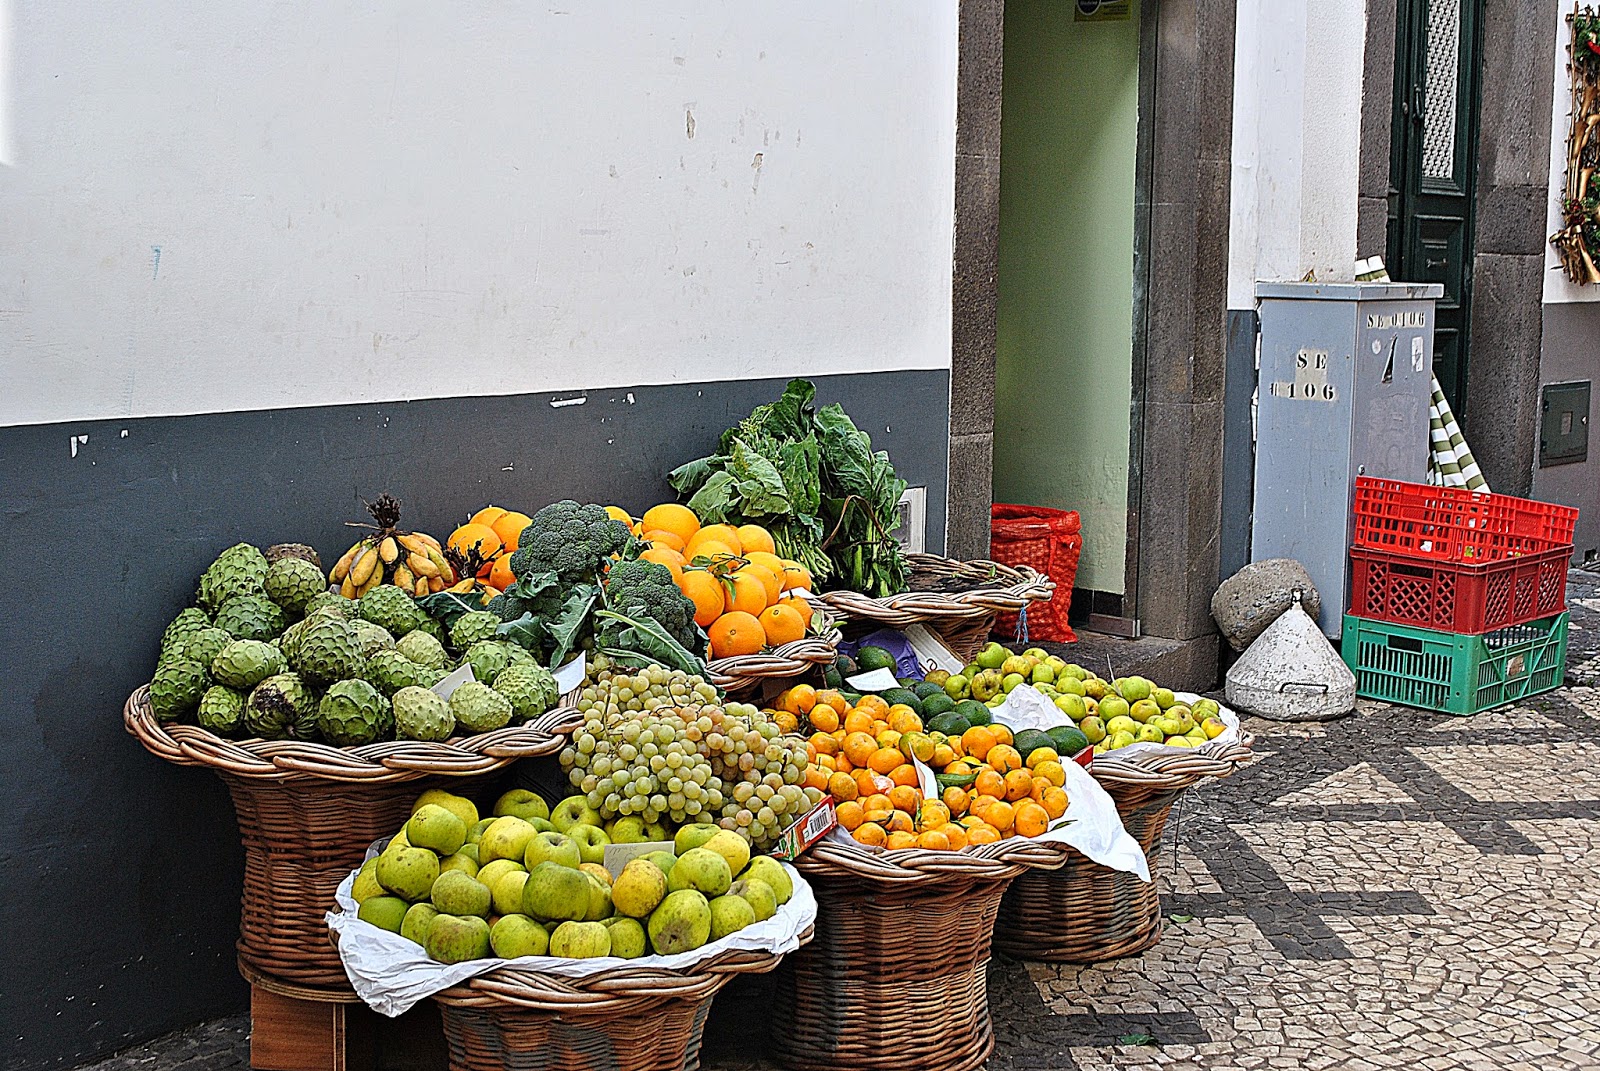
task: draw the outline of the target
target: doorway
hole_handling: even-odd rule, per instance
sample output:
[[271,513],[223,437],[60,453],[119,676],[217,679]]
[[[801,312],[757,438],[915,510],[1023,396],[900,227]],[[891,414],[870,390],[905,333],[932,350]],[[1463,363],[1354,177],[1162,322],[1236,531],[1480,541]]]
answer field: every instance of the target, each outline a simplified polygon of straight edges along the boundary
[[1445,295],[1436,304],[1434,373],[1457,415],[1465,414],[1474,229],[1474,192],[1477,157],[1481,0],[1398,0],[1387,244],[1388,273],[1398,281],[1442,283]]

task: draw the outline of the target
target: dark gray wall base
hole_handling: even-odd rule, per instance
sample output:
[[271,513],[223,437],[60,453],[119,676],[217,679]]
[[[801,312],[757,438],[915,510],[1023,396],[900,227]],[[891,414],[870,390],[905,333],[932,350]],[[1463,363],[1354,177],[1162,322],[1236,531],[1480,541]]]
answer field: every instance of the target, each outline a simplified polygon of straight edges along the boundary
[[[640,508],[669,498],[664,472],[712,450],[722,429],[781,392],[784,379],[578,392],[0,428],[0,551],[12,569],[8,619],[0,644],[6,679],[0,694],[0,777],[8,803],[0,812],[0,894],[11,928],[0,971],[5,1026],[0,1069],[15,1071],[70,1066],[189,1023],[242,1008],[246,993],[233,967],[241,861],[231,806],[219,780],[205,771],[174,767],[147,754],[122,729],[119,712],[127,695],[149,676],[162,626],[191,598],[197,575],[220,550],[235,542],[307,541],[331,562],[355,537],[343,522],[364,520],[360,499],[388,491],[405,501],[405,524],[443,535],[487,502],[531,510],[564,496]],[[948,372],[931,369],[819,378],[819,402],[840,401],[912,484],[928,487],[928,546],[944,546],[949,400]],[[552,401],[576,397],[585,402],[553,408]]]
[[1221,544],[1219,574],[1225,580],[1249,562],[1253,502],[1254,448],[1252,418],[1252,398],[1257,382],[1256,351],[1259,317],[1255,309],[1231,310],[1227,314],[1226,378],[1223,411]]
[[[1542,312],[1543,342],[1539,384],[1600,379],[1600,303],[1565,303],[1544,305]],[[1577,507],[1581,510],[1575,539],[1576,561],[1583,562],[1588,552],[1600,551],[1600,450],[1595,449],[1595,428],[1600,408],[1591,402],[1590,425],[1591,443],[1588,461],[1533,469],[1533,497]],[[1531,434],[1538,435],[1537,424]]]

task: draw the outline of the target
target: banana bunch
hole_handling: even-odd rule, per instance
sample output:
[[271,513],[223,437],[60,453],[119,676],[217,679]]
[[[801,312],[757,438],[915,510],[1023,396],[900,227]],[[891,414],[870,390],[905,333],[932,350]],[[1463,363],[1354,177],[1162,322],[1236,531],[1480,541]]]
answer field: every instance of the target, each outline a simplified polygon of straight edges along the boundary
[[395,533],[365,537],[349,548],[330,571],[330,580],[345,598],[357,598],[383,583],[390,583],[419,598],[441,591],[456,583],[457,579],[437,540],[423,533]]

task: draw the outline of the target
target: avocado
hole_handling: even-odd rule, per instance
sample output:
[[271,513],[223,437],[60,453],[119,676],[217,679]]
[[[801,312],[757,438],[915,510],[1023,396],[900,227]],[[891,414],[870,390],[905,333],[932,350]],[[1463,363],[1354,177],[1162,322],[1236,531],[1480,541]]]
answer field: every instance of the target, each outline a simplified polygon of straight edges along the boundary
[[1043,731],[1035,729],[1025,729],[1016,734],[1013,745],[1025,763],[1034,750],[1041,748],[1048,748],[1055,749],[1055,744],[1053,739]]
[[955,701],[942,691],[942,689],[926,696],[922,701],[924,718],[930,718],[944,713],[953,711],[955,707]]
[[1090,745],[1088,739],[1080,729],[1072,726],[1054,726],[1044,731],[1052,741],[1059,755],[1069,759]]
[[882,699],[891,706],[902,704],[908,706],[920,716],[923,714],[922,700],[913,692],[904,688],[891,688],[880,693]]
[[963,716],[959,712],[952,710],[932,716],[926,723],[926,731],[942,733],[949,737],[958,737],[971,727]]
[[955,711],[963,716],[970,727],[992,724],[992,711],[983,703],[976,700],[969,699],[960,701],[956,706]]
[[839,672],[842,677],[847,677],[855,675],[858,671],[857,663],[847,655],[838,654],[834,662],[834,668]]
[[862,673],[883,669],[895,670],[896,662],[893,656],[886,649],[876,646],[868,645],[858,648],[855,658],[856,665]]
[[844,683],[844,677],[836,665],[829,665],[824,669],[823,676],[825,685],[830,688],[837,689],[842,688]]
[[923,680],[909,686],[914,693],[924,700],[936,695],[944,695],[944,690],[941,684]]

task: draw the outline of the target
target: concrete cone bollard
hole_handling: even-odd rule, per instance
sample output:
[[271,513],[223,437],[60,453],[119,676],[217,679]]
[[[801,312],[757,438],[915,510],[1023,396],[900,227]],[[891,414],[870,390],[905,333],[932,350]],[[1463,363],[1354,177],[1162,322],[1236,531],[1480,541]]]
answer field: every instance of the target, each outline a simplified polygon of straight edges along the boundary
[[1226,697],[1231,707],[1276,721],[1322,721],[1340,717],[1354,710],[1356,678],[1303,607],[1297,591],[1295,600],[1250,646],[1226,675]]

